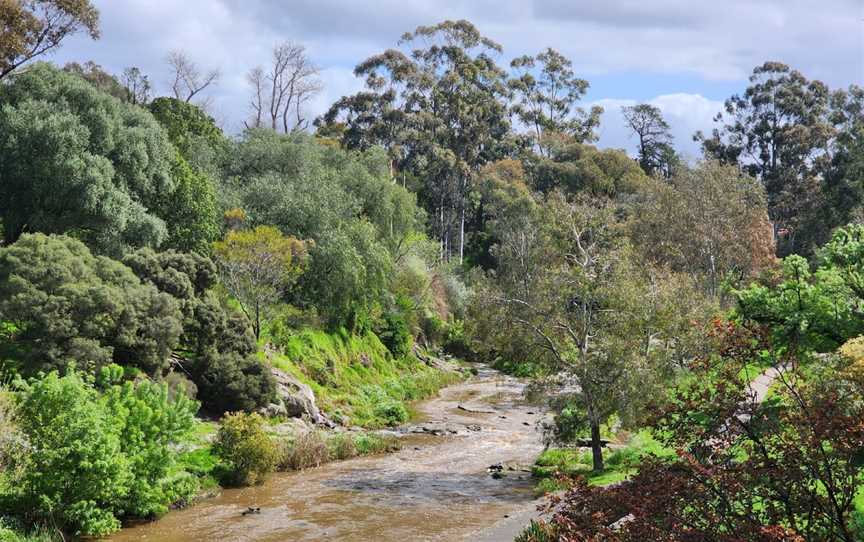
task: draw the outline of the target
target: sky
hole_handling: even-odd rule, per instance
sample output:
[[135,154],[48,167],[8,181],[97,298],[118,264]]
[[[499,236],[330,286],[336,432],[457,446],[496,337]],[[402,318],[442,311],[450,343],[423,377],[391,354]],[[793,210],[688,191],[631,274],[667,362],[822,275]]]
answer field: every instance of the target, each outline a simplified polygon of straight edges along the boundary
[[625,127],[619,108],[644,101],[660,107],[670,125],[678,150],[692,159],[699,152],[691,137],[696,130],[709,131],[726,98],[745,89],[751,69],[767,60],[781,61],[834,88],[864,83],[864,0],[260,0],[92,0],[101,12],[102,38],[95,42],[81,35],[71,39],[50,59],[58,63],[92,60],[114,74],[134,65],[148,75],[159,94],[168,94],[170,77],[165,59],[170,50],[183,50],[204,69],[219,68],[223,77],[213,90],[211,112],[228,132],[239,132],[247,115],[250,90],[245,75],[254,66],[266,65],[273,45],[284,40],[303,44],[320,71],[325,90],[310,103],[310,115],[321,114],[335,99],[362,89],[362,81],[353,77],[353,67],[367,57],[395,46],[402,33],[447,19],[467,19],[504,48],[499,64],[507,67],[512,57],[536,53],[551,46],[572,60],[576,74],[592,84],[582,106],[600,105],[605,108],[598,146],[627,149],[632,155],[636,143]]

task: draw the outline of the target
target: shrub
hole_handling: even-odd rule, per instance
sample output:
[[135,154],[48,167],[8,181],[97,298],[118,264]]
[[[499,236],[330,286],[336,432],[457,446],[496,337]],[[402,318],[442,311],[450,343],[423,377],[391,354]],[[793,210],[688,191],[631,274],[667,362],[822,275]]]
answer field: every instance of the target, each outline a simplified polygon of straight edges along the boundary
[[164,512],[175,499],[186,498],[196,488],[180,487],[167,476],[174,464],[173,446],[191,429],[197,404],[183,396],[169,399],[167,387],[145,380],[115,385],[112,380],[123,375],[122,369],[112,365],[102,371],[98,382],[107,389],[101,395],[91,382],[74,371],[61,378],[56,371],[22,385],[17,397],[17,419],[21,430],[29,442],[29,454],[16,456],[13,462],[13,507],[28,521],[50,521],[62,529],[76,535],[105,535],[119,528],[119,516],[150,517]]
[[25,374],[35,374],[39,371],[64,370],[73,360],[81,368],[95,369],[113,362],[127,364],[155,374],[164,370],[170,353],[178,344],[182,329],[182,316],[177,301],[149,284],[143,283],[125,264],[93,254],[83,243],[68,236],[23,235],[15,244],[0,249],[0,314],[9,319],[15,330],[4,337],[15,352],[15,358],[22,360]]
[[11,469],[15,457],[26,449],[26,442],[23,435],[15,422],[15,417],[14,406],[11,395],[5,392],[0,387],[0,477]]
[[0,517],[0,542],[61,542],[62,540],[56,532],[42,526],[32,529],[27,529],[18,522]]
[[377,335],[393,356],[397,358],[408,355],[411,351],[413,340],[409,327],[405,319],[401,314],[394,312],[388,312],[383,316],[384,324],[381,330]]
[[328,440],[329,456],[332,461],[348,459],[355,457],[359,454],[355,439],[351,434],[341,433],[337,433]]
[[179,500],[188,500],[198,486],[190,486],[195,480],[186,480],[185,487],[178,486],[178,478],[169,479],[169,474],[175,463],[175,454],[168,444],[179,442],[189,435],[194,425],[194,415],[200,405],[183,394],[171,395],[167,386],[144,379],[111,386],[101,400],[110,414],[120,437],[120,450],[127,460],[131,478],[127,495],[119,500],[119,507],[126,514],[138,517],[154,517],[166,513],[169,505]]
[[278,456],[278,450],[274,441],[264,429],[265,419],[256,413],[250,414],[239,412],[226,415],[223,419],[217,434],[213,449],[214,453],[222,460],[227,468],[226,482],[235,485],[252,485],[262,482],[276,467]]
[[446,334],[447,324],[436,314],[430,313],[421,321],[422,331],[428,343],[435,344],[441,344]]
[[408,411],[402,403],[393,400],[389,400],[375,405],[374,412],[376,417],[384,421],[386,425],[393,426],[406,422],[409,418]]
[[389,450],[397,449],[399,446],[398,438],[393,436],[384,436],[372,433],[361,433],[354,438],[354,444],[357,451],[358,455],[369,455],[382,453]]
[[195,364],[194,371],[198,388],[198,396],[211,412],[219,414],[226,412],[243,410],[249,412],[272,401],[275,393],[275,382],[268,367],[253,355],[245,355],[234,352],[221,353],[211,351],[198,359]]
[[552,542],[558,540],[554,528],[542,522],[531,520],[530,524],[517,536],[514,542]]
[[466,358],[471,354],[471,350],[465,330],[465,326],[463,320],[452,320],[447,328],[446,337],[444,345],[445,352],[458,357]]
[[76,535],[105,535],[120,528],[120,524],[108,505],[128,495],[131,478],[128,460],[122,453],[118,432],[113,428],[110,413],[98,403],[95,390],[77,374],[73,373],[61,378],[55,371],[44,378],[31,383],[20,393],[19,418],[22,429],[32,444],[20,479],[16,481],[19,506],[35,519],[55,519]]

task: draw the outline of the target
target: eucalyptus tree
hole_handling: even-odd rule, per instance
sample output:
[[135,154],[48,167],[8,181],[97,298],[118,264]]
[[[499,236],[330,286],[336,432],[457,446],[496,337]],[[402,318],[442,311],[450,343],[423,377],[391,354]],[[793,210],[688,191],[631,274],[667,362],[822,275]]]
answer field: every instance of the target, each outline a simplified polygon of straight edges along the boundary
[[672,164],[668,163],[675,155],[671,145],[673,138],[670,132],[670,127],[663,117],[662,113],[658,107],[645,103],[622,107],[622,113],[628,126],[637,137],[639,141],[639,164],[648,175],[659,173],[667,177],[671,174]]
[[517,73],[508,83],[514,94],[515,101],[511,109],[523,124],[530,130],[532,138],[543,156],[549,156],[550,150],[543,137],[548,133],[566,134],[581,142],[591,142],[597,140],[594,131],[599,124],[600,116],[603,111],[601,107],[595,105],[587,112],[576,105],[584,96],[589,87],[588,81],[575,76],[571,61],[554,49],[549,48],[534,56],[523,55],[511,61],[511,68]]
[[461,262],[464,254],[466,215],[469,197],[477,174],[484,164],[501,156],[509,140],[510,125],[507,112],[508,90],[505,73],[494,60],[503,51],[499,44],[485,37],[469,22],[448,20],[433,26],[423,26],[403,35],[399,42],[400,49],[391,49],[362,61],[355,69],[355,75],[365,77],[367,89],[352,96],[342,97],[320,120],[318,124],[331,127],[340,125],[342,143],[351,149],[382,145],[388,149],[392,172],[409,172],[422,180],[419,197],[431,216],[434,232],[440,241],[441,258],[448,259],[456,252]]
[[734,95],[725,101],[724,110],[714,118],[720,124],[709,137],[697,132],[696,139],[701,142],[706,156],[735,164],[762,182],[766,189],[769,211],[779,242],[780,253],[787,253],[807,248],[807,237],[815,233],[808,230],[807,219],[819,210],[822,175],[830,161],[830,147],[836,131],[831,118],[831,91],[819,80],[809,80],[799,72],[780,62],[767,62],[753,70],[748,87],[742,95]]
[[123,86],[126,92],[125,100],[136,105],[145,105],[149,103],[152,89],[149,77],[138,68],[133,66],[125,68],[120,77],[120,82]]
[[[211,69],[203,73],[199,67],[184,51],[172,50],[167,56],[166,61],[172,74],[171,91],[176,99],[189,102],[209,87],[216,85],[221,77],[219,69]],[[209,104],[210,98],[205,98],[201,103],[205,109]]]
[[99,37],[99,13],[89,0],[0,0],[0,28],[4,28],[0,36],[0,79],[4,78],[25,63],[54,50],[66,39],[82,31],[86,32],[93,40]]
[[755,278],[775,263],[773,234],[766,204],[765,191],[758,181],[735,167],[708,160],[690,168],[682,168],[667,181],[652,180],[636,197],[629,226],[631,238],[646,259],[697,278],[708,295],[718,299],[722,294],[722,281],[734,286]]
[[653,389],[661,383],[675,358],[673,353],[688,326],[682,324],[694,311],[679,311],[690,290],[683,281],[670,282],[667,274],[653,271],[637,260],[616,220],[614,207],[601,200],[583,198],[569,202],[558,192],[547,197],[544,215],[533,223],[504,233],[494,252],[499,260],[499,306],[505,324],[528,332],[540,360],[565,388],[564,399],[566,410],[580,413],[566,422],[559,416],[559,433],[570,438],[583,428],[589,430],[594,470],[603,470],[601,427],[615,413],[626,419],[635,419]]

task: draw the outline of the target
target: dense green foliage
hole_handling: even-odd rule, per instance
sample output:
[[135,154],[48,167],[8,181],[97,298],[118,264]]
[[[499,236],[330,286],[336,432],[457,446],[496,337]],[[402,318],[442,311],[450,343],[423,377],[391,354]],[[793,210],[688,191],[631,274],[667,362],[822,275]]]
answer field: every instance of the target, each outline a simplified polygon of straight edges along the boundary
[[279,230],[270,226],[258,226],[254,230],[236,231],[229,231],[224,240],[214,243],[214,252],[221,272],[223,284],[237,300],[243,313],[252,321],[256,339],[261,335],[262,324],[269,316],[269,311],[286,293],[303,271],[306,257],[306,247],[304,243],[292,237],[284,237]]
[[[728,100],[711,137],[698,134],[705,160],[688,163],[675,154],[668,124],[657,107],[643,103],[623,109],[627,125],[639,139],[638,162],[620,150],[593,147],[602,110],[578,107],[589,87],[565,56],[550,48],[512,60],[510,74],[498,65],[503,49],[467,21],[445,21],[406,33],[395,47],[358,64],[366,89],[337,101],[317,123],[317,135],[261,129],[261,111],[252,129],[227,137],[203,109],[179,98],[151,97],[148,77],[133,67],[117,78],[92,62],[57,68],[43,62],[4,76],[79,29],[98,36],[98,15],[87,0],[0,3],[0,204],[0,382],[12,385],[0,391],[0,540],[49,525],[64,535],[104,535],[127,519],[157,517],[173,505],[187,505],[201,488],[259,483],[274,469],[298,469],[392,447],[381,435],[313,430],[278,436],[264,416],[294,414],[316,423],[382,428],[406,422],[412,402],[461,377],[426,352],[466,355],[528,378],[554,415],[535,475],[577,475],[549,522],[535,522],[523,540],[851,540],[861,535],[853,507],[861,501],[864,263],[864,90],[833,90],[776,61],[755,68],[748,89]],[[302,126],[300,96],[291,87],[298,127]],[[201,74],[180,52],[189,81]],[[195,422],[198,404],[218,421]],[[265,71],[249,75],[260,92]],[[564,487],[545,477],[544,489]]]
[[864,322],[860,311],[864,297],[864,225],[852,225],[837,230],[831,240],[819,252],[818,263],[813,271],[809,262],[801,256],[791,255],[783,260],[781,276],[776,284],[764,285],[757,284],[737,292],[739,302],[737,312],[742,319],[751,320],[767,325],[774,331],[778,344],[789,348],[828,352],[836,349],[848,339],[864,333]]
[[271,359],[272,364],[296,377],[311,387],[322,409],[336,420],[347,424],[373,428],[396,425],[407,420],[408,414],[403,402],[427,397],[443,385],[456,381],[460,375],[451,372],[445,373],[428,366],[412,356],[394,357],[377,336],[370,332],[360,335],[349,335],[343,331],[332,334],[316,331],[304,331],[300,333],[274,337],[275,344],[281,347],[284,353]]
[[[215,237],[215,199],[211,180],[198,169],[190,169],[182,155],[172,147],[172,140],[148,111],[98,91],[85,80],[41,63],[0,88],[0,135],[0,146],[3,150],[0,165],[2,203],[0,210],[6,243],[14,242],[25,231],[71,234],[103,252],[119,255],[127,247],[164,245],[189,250],[206,248],[206,244]],[[178,136],[174,136],[181,144],[189,145]]]
[[414,204],[414,196],[390,180],[385,156],[381,152],[350,153],[320,145],[304,134],[282,135],[263,130],[249,131],[234,148],[227,170],[228,177],[226,193],[234,196],[225,203],[230,207],[240,206],[246,213],[249,226],[274,225],[290,236],[310,240],[308,268],[287,299],[301,307],[313,308],[332,326],[346,325],[355,326],[367,319],[374,306],[382,301],[386,291],[394,253],[418,227],[420,215]]
[[194,479],[171,473],[174,457],[172,447],[191,429],[197,405],[181,394],[169,400],[167,387],[146,381],[113,384],[123,370],[116,366],[108,366],[100,372],[97,389],[92,380],[73,372],[61,377],[55,372],[23,384],[16,395],[17,406],[15,419],[27,444],[13,460],[9,493],[4,497],[29,520],[52,520],[75,534],[100,535],[119,529],[121,516],[148,517],[165,513],[168,505],[187,497],[198,488]]
[[11,323],[13,331],[4,338],[5,355],[26,374],[34,374],[40,370],[63,369],[71,362],[91,371],[112,362],[124,364],[157,374],[166,368],[168,356],[178,341],[182,330],[182,317],[177,303],[171,296],[140,280],[127,266],[106,257],[93,255],[83,243],[69,237],[26,234],[16,243],[0,250],[0,320]]

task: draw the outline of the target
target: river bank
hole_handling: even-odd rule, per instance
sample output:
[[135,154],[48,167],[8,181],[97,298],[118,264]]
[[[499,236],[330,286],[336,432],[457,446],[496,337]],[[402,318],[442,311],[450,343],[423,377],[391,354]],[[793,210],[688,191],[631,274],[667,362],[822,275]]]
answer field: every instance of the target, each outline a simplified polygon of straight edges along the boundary
[[[419,540],[475,540],[483,531],[534,508],[533,480],[527,470],[542,448],[537,425],[542,415],[521,397],[525,382],[484,368],[476,377],[442,390],[437,397],[416,404],[417,423],[403,428],[402,450],[392,454],[348,460],[298,472],[276,474],[263,485],[225,491],[188,509],[172,512],[160,520],[128,528],[108,539],[114,542],[140,540],[155,542],[227,540],[257,541],[298,540],[392,541]],[[490,472],[489,466],[501,464],[501,473]],[[243,515],[250,508],[260,509],[259,513]]]

